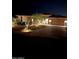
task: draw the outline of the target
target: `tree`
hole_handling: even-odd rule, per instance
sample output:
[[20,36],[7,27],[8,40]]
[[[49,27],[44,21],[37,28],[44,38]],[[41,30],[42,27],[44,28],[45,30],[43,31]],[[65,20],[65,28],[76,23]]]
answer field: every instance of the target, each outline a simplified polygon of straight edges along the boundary
[[42,20],[46,17],[41,14],[34,14],[32,15],[33,23],[37,24],[42,22]]
[[16,18],[12,17],[12,27],[18,26],[17,25],[17,23]]

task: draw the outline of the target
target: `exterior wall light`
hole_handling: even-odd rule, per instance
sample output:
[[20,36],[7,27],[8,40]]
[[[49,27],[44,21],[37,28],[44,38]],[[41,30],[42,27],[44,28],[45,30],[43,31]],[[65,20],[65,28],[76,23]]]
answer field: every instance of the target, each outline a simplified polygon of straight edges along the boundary
[[53,20],[49,20],[50,24],[52,21]]

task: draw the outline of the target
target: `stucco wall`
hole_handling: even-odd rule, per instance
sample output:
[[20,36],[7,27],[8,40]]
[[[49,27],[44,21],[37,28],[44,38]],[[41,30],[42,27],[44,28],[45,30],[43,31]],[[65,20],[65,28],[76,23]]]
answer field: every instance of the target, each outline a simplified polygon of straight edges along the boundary
[[50,18],[48,19],[52,21],[50,22],[49,23],[49,24],[56,25],[64,25],[64,20],[65,22],[66,18]]
[[[61,17],[48,17],[48,23],[48,24],[57,25],[65,25],[64,21],[68,19],[67,18]],[[21,19],[21,16],[22,16],[22,20],[27,21],[28,20],[32,20],[32,17],[31,16],[27,16],[19,15],[18,14],[18,19]],[[51,21],[50,23],[49,21],[50,19]]]

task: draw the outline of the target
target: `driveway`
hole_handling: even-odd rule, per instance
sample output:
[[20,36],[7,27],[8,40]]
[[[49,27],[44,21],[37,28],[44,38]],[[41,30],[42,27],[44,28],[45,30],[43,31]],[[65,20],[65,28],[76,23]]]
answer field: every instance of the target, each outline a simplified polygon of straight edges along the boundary
[[59,39],[63,38],[67,38],[67,31],[65,26],[55,26],[51,25],[53,26],[48,26],[45,28],[34,30],[30,32],[26,33],[28,32],[17,32],[25,36],[30,36],[37,37],[41,37],[54,38]]

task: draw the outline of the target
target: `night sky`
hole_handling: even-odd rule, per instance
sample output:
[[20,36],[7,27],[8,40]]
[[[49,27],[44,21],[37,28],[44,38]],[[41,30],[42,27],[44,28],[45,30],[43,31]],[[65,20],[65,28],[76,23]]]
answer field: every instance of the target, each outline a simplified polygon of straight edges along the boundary
[[40,13],[44,13],[55,14],[65,16],[67,15],[67,0],[13,0],[12,3],[12,10],[13,14],[27,14]]

